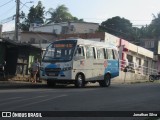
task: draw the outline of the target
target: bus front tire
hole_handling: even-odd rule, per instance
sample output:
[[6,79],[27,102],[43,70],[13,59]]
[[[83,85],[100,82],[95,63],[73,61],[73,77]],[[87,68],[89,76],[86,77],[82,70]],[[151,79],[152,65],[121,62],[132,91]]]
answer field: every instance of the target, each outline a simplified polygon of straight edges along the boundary
[[100,86],[103,87],[109,87],[110,86],[111,78],[110,74],[106,74],[104,77],[104,80],[103,81],[99,81]]
[[79,74],[76,76],[75,87],[80,88],[84,87],[85,85],[84,75],[80,74]]

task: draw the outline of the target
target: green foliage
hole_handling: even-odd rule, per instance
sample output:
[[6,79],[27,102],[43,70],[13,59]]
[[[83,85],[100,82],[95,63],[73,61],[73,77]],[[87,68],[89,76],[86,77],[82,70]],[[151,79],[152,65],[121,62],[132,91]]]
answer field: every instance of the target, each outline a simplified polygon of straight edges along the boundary
[[[29,27],[31,23],[44,23],[44,14],[45,10],[44,12],[45,6],[44,8],[41,2],[42,1],[39,1],[37,5],[37,6],[34,7],[34,6],[31,7],[29,11],[28,16],[24,18],[23,16],[23,20],[21,24],[20,22],[20,29],[24,31],[29,31]],[[21,15],[22,17],[22,14]]]
[[109,33],[125,39],[130,39],[132,34],[132,32],[134,32],[132,27],[132,23],[128,20],[124,18],[121,18],[118,16],[111,18],[101,23],[101,28],[100,28],[101,30],[99,31],[105,31]]
[[53,23],[51,22],[58,23],[62,22],[75,21],[83,21],[83,19],[80,19],[80,20],[76,17],[72,16],[68,9],[65,5],[61,5],[59,6],[55,9],[51,8],[47,11],[47,15],[48,13],[51,17],[47,19],[46,23]]
[[150,37],[151,35],[154,39],[154,37],[157,38],[160,36],[160,13],[158,13],[157,16],[157,18],[154,14],[153,16],[154,18],[151,23],[149,27],[149,30],[151,34]]
[[131,22],[128,20],[124,18],[121,18],[118,16],[111,18],[101,23],[101,25],[99,29],[99,31],[104,31],[119,37],[127,40],[137,42],[142,38],[159,38],[160,36],[160,13],[158,14],[156,15],[158,16],[153,15],[154,19],[152,21],[150,25],[142,26],[141,28],[133,27]]

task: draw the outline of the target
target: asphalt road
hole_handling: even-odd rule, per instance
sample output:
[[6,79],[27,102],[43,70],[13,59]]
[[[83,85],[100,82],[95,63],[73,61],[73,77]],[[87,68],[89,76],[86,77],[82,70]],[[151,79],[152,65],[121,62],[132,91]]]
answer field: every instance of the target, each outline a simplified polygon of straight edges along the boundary
[[102,88],[97,85],[93,86],[88,86],[85,88],[76,88],[72,86],[59,86],[55,88],[48,88],[44,85],[39,85],[25,87],[19,88],[14,88],[0,89],[0,111],[160,111],[160,83],[140,83],[138,84],[114,84],[112,85],[108,88]]

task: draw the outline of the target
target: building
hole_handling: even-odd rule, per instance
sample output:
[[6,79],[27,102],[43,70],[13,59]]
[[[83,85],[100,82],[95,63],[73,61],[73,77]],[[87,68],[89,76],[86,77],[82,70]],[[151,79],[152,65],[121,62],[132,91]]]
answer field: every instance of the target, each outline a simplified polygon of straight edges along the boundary
[[[2,38],[6,39],[15,40],[15,31],[6,31],[8,32],[3,32],[2,34]],[[20,41],[21,37],[21,31],[19,31],[18,36],[18,41]]]
[[33,61],[35,57],[40,59],[41,58],[41,54],[42,52],[40,48],[32,46],[33,45],[28,44],[24,44],[16,42],[12,40],[6,39],[2,39],[2,41],[0,43],[0,64],[3,64],[5,60],[6,63],[5,68],[5,72],[7,76],[23,75],[27,75],[28,73],[28,68],[30,67],[30,63],[33,62]]
[[156,44],[157,44],[155,39],[141,39],[140,42],[140,46],[144,47],[145,48],[154,52],[155,54],[157,52],[157,48]]
[[98,23],[82,22],[64,22],[60,23],[54,23],[46,25],[40,25],[40,26],[35,23],[31,24],[29,30],[29,31],[38,32],[43,32],[57,34],[67,34],[82,33],[95,33],[98,29],[99,28],[99,24]]
[[[43,44],[48,44],[56,40],[71,38],[79,38],[92,40],[97,41],[106,42],[109,44],[113,44],[119,48],[120,58],[123,61],[128,60],[128,62],[131,62],[139,65],[140,66],[151,67],[157,69],[157,63],[156,65],[157,60],[153,55],[152,49],[148,50],[139,46],[133,44],[127,41],[117,37],[108,33],[102,32],[97,32],[99,26],[97,23],[77,22],[65,22],[61,23],[54,23],[46,25],[32,24],[31,23],[30,30],[31,31],[25,32],[21,32],[19,37],[20,39],[18,40],[22,43],[25,43],[36,44],[36,46],[38,46],[43,49],[42,47],[46,45]],[[7,37],[7,34],[3,34],[3,37],[11,38],[13,37],[9,32]],[[145,46],[150,45],[153,47],[153,43],[152,42],[150,43],[144,43]]]
[[153,60],[156,66],[155,68],[159,69],[158,70],[159,73],[160,71],[160,39],[141,39],[140,42],[140,46],[141,46],[153,52],[154,53],[154,57]]
[[[98,23],[82,22],[64,22],[60,23],[54,23],[45,25],[37,24],[35,23],[31,24],[30,28],[28,32],[23,32],[19,31],[18,40],[19,42],[24,43],[37,44],[42,43],[46,43],[54,40],[58,38],[60,34],[64,36],[67,34],[79,34],[94,33],[98,30],[99,26],[99,24]],[[14,40],[15,33],[14,31],[10,31],[8,32],[3,32],[2,37],[2,38]]]

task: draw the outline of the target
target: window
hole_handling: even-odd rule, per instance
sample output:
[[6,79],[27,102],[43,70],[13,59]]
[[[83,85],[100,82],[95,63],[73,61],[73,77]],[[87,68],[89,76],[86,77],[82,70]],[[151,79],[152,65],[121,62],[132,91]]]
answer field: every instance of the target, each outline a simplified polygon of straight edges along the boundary
[[100,59],[104,59],[105,58],[104,53],[104,48],[97,48],[97,58]]
[[35,44],[35,38],[30,38],[29,44],[30,43],[31,44]]
[[62,29],[61,34],[67,34],[68,32],[68,26],[62,26]]
[[94,33],[94,30],[93,29],[89,29],[89,33]]
[[113,51],[114,59],[118,60],[118,51],[116,50],[111,50]]
[[43,43],[47,43],[47,40],[43,39],[42,42]]
[[86,57],[89,58],[95,58],[95,54],[94,47],[92,47],[86,46]]
[[154,41],[146,41],[145,44],[145,48],[154,48]]
[[141,59],[140,58],[136,58],[136,61],[138,66],[141,65]]
[[75,29],[74,25],[71,25],[70,27],[70,31],[74,31],[74,27]]
[[113,59],[113,53],[112,49],[107,49],[108,55],[108,59]]
[[80,57],[84,56],[84,48],[81,46],[79,46],[76,51],[75,57],[76,56],[82,56]]
[[108,51],[109,50],[105,49],[105,59],[108,59]]
[[131,62],[132,64],[133,60],[133,56],[127,54],[128,63],[129,62]]
[[53,33],[56,34],[58,33],[58,30],[57,29],[53,29]]

